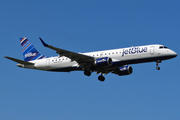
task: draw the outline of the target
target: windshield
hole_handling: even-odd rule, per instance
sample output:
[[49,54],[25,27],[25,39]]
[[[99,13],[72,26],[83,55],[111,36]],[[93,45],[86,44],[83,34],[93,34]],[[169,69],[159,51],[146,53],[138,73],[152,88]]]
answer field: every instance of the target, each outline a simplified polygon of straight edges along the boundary
[[159,49],[168,49],[168,47],[164,46],[160,46]]

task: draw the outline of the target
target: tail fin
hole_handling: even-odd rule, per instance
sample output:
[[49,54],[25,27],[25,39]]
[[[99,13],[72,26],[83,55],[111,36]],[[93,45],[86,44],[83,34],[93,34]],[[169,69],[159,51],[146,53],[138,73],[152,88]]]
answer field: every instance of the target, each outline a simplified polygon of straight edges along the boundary
[[46,56],[39,54],[39,53],[35,48],[29,41],[26,37],[22,37],[24,38],[20,38],[20,42],[23,54],[24,60],[25,61],[30,61],[40,59],[46,58]]

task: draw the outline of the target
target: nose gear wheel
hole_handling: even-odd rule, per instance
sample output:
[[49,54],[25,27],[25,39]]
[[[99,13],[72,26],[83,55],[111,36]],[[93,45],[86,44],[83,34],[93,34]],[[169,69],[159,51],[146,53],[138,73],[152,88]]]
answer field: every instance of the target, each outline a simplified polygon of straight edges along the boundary
[[159,61],[156,61],[156,69],[159,70],[160,70],[160,67],[158,66],[160,62],[161,63],[160,59]]

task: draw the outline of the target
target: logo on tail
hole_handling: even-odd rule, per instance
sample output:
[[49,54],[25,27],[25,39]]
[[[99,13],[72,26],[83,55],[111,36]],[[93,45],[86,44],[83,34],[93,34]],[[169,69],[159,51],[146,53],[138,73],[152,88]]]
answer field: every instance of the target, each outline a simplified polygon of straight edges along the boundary
[[46,56],[39,54],[39,53],[35,48],[29,41],[25,36],[24,38],[20,38],[20,42],[23,54],[24,60],[26,61],[30,61],[40,59],[46,58]]

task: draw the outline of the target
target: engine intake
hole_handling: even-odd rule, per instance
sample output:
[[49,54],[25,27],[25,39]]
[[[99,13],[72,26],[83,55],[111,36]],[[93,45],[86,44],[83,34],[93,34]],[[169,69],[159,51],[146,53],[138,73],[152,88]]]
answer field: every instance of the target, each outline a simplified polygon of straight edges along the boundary
[[94,66],[101,67],[105,67],[113,65],[112,64],[112,59],[108,57],[102,57],[104,58],[99,58],[95,60],[94,64],[96,65]]
[[119,68],[115,73],[119,75],[119,76],[128,75],[132,74],[133,70],[131,66],[125,65],[126,66],[119,67]]

